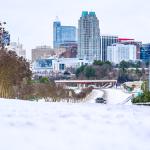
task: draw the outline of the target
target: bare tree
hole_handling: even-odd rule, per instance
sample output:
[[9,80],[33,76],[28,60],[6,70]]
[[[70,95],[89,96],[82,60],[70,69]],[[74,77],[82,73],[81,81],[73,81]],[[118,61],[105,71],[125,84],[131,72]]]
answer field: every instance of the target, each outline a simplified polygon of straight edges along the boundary
[[21,57],[18,57],[15,52],[11,51],[7,51],[6,49],[1,49],[0,52],[0,86],[0,97],[7,98],[12,98],[16,96],[16,94],[13,87],[15,86],[19,87],[22,83],[23,82],[24,82],[31,78],[31,73],[30,69],[29,64],[26,60]]

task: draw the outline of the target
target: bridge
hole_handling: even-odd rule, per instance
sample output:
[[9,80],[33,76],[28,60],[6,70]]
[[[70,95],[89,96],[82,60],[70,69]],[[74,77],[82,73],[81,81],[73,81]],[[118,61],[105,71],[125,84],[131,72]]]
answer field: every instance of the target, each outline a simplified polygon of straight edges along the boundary
[[117,81],[118,80],[55,80],[56,85],[60,85],[71,86],[86,87],[87,87],[91,86],[100,88],[101,87],[108,87],[106,86],[110,87],[109,86],[111,87],[116,85]]

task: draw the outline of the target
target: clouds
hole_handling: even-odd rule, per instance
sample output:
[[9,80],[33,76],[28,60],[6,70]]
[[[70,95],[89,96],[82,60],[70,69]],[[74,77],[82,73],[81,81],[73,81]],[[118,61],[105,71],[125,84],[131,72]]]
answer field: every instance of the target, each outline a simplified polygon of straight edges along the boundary
[[149,22],[150,15],[149,10],[150,2],[147,0],[87,0],[43,0],[4,0],[6,1],[1,0],[0,11],[0,20],[7,20],[9,30],[13,41],[19,37],[21,41],[27,48],[32,48],[39,44],[43,44],[52,45],[53,36],[52,33],[52,24],[56,16],[58,16],[64,25],[75,25],[77,26],[80,15],[82,10],[96,11],[96,15],[97,15],[100,21],[100,26],[102,34],[103,33],[115,34],[126,37],[133,37],[138,40],[142,40],[146,42],[150,41],[150,37],[149,33],[150,29],[150,20]]

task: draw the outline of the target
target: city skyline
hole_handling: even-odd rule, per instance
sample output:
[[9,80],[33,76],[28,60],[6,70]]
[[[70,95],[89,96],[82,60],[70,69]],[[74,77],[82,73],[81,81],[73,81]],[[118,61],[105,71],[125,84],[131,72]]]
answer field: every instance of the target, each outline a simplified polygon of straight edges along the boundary
[[11,35],[11,41],[17,41],[19,36],[20,41],[26,49],[31,49],[38,45],[48,45],[52,46],[53,40],[53,21],[55,21],[55,17],[59,15],[59,20],[65,25],[76,26],[77,28],[78,21],[81,15],[82,11],[95,11],[100,22],[101,34],[108,34],[117,35],[123,37],[135,38],[136,40],[143,41],[143,43],[150,43],[150,36],[148,33],[150,24],[149,17],[150,19],[149,9],[148,9],[150,2],[147,0],[140,1],[132,0],[133,1],[128,0],[120,2],[120,0],[112,0],[114,1],[106,0],[105,1],[99,0],[88,1],[82,0],[84,1],[77,0],[76,2],[68,0],[64,0],[60,1],[56,0],[55,2],[51,0],[37,0],[39,1],[31,0],[32,1],[26,0],[27,1],[21,0],[14,0],[10,1],[6,0],[5,1],[1,1],[0,12],[1,15],[0,18],[1,21],[7,21],[7,28]]

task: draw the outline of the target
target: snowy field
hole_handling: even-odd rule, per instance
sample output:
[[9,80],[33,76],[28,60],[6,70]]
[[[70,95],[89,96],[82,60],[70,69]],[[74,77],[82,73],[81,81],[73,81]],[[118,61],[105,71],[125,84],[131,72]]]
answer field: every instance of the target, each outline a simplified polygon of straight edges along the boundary
[[51,103],[37,102],[18,101],[12,100],[13,101],[0,100],[0,150],[150,150],[150,107],[139,106],[125,105],[106,105],[90,103],[82,104]]

